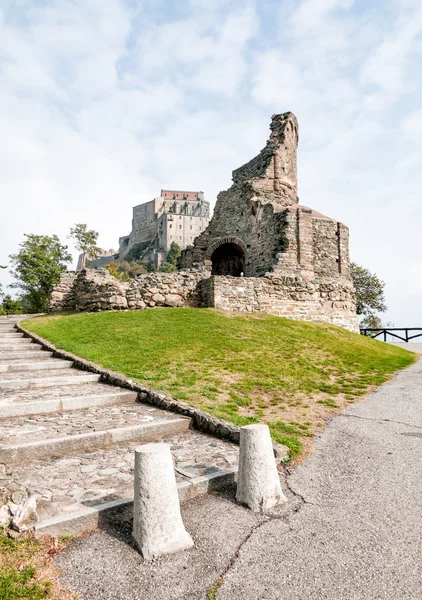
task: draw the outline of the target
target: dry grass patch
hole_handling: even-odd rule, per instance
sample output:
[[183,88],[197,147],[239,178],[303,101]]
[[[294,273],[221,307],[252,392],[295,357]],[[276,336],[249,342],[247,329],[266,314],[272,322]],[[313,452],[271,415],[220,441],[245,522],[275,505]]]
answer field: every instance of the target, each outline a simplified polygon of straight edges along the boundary
[[0,600],[15,600],[19,599],[32,600],[76,600],[76,596],[64,588],[59,581],[59,572],[55,566],[53,558],[56,553],[66,547],[67,541],[46,536],[36,539],[31,535],[20,536],[16,539],[9,537],[7,530],[0,530]]

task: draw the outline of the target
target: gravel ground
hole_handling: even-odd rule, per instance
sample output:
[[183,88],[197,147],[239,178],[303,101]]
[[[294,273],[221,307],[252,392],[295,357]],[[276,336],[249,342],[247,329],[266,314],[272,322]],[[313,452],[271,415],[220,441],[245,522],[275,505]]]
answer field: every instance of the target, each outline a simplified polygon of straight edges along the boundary
[[183,505],[184,521],[196,544],[193,549],[149,563],[144,562],[130,544],[130,524],[116,524],[114,530],[100,531],[71,543],[67,551],[56,559],[63,572],[63,581],[84,600],[205,600],[216,581],[222,583],[216,592],[217,600],[415,600],[422,598],[422,360],[332,421],[316,442],[314,456],[288,475],[289,503],[264,519],[235,504],[232,491],[224,496],[208,496]]

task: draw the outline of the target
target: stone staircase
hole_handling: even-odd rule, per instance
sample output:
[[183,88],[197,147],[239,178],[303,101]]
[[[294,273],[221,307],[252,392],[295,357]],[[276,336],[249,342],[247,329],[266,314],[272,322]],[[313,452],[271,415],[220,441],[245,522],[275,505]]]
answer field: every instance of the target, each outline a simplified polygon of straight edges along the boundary
[[102,383],[101,376],[76,369],[71,361],[58,359],[15,329],[18,318],[0,318],[0,490],[16,498],[26,498],[23,488],[36,498],[38,519],[36,527],[39,532],[55,535],[73,535],[117,519],[130,520],[133,494],[133,464],[135,447],[147,441],[164,441],[171,445],[179,496],[182,501],[224,486],[233,481],[237,471],[238,449],[234,444],[194,431],[188,418],[139,402],[136,392]]

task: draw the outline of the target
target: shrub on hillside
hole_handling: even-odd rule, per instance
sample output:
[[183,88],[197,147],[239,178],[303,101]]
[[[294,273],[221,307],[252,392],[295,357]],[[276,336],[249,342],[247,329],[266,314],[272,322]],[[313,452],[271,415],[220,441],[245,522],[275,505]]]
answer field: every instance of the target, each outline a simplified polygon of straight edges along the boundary
[[21,301],[13,299],[10,295],[5,295],[2,300],[0,304],[0,315],[22,314],[24,311]]

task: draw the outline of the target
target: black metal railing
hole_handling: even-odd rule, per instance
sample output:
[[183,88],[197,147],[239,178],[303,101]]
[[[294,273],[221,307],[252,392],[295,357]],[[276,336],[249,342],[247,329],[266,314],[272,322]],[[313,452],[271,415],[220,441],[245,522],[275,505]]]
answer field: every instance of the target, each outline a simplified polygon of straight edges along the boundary
[[[383,335],[383,341],[387,341],[387,335],[389,335],[400,340],[404,342],[408,342],[413,339],[420,337],[422,337],[422,328],[388,328],[364,328],[359,330],[361,334],[375,339],[379,336]],[[404,332],[404,337],[392,332]],[[420,333],[409,335],[409,332],[414,332],[416,331],[420,332]]]

